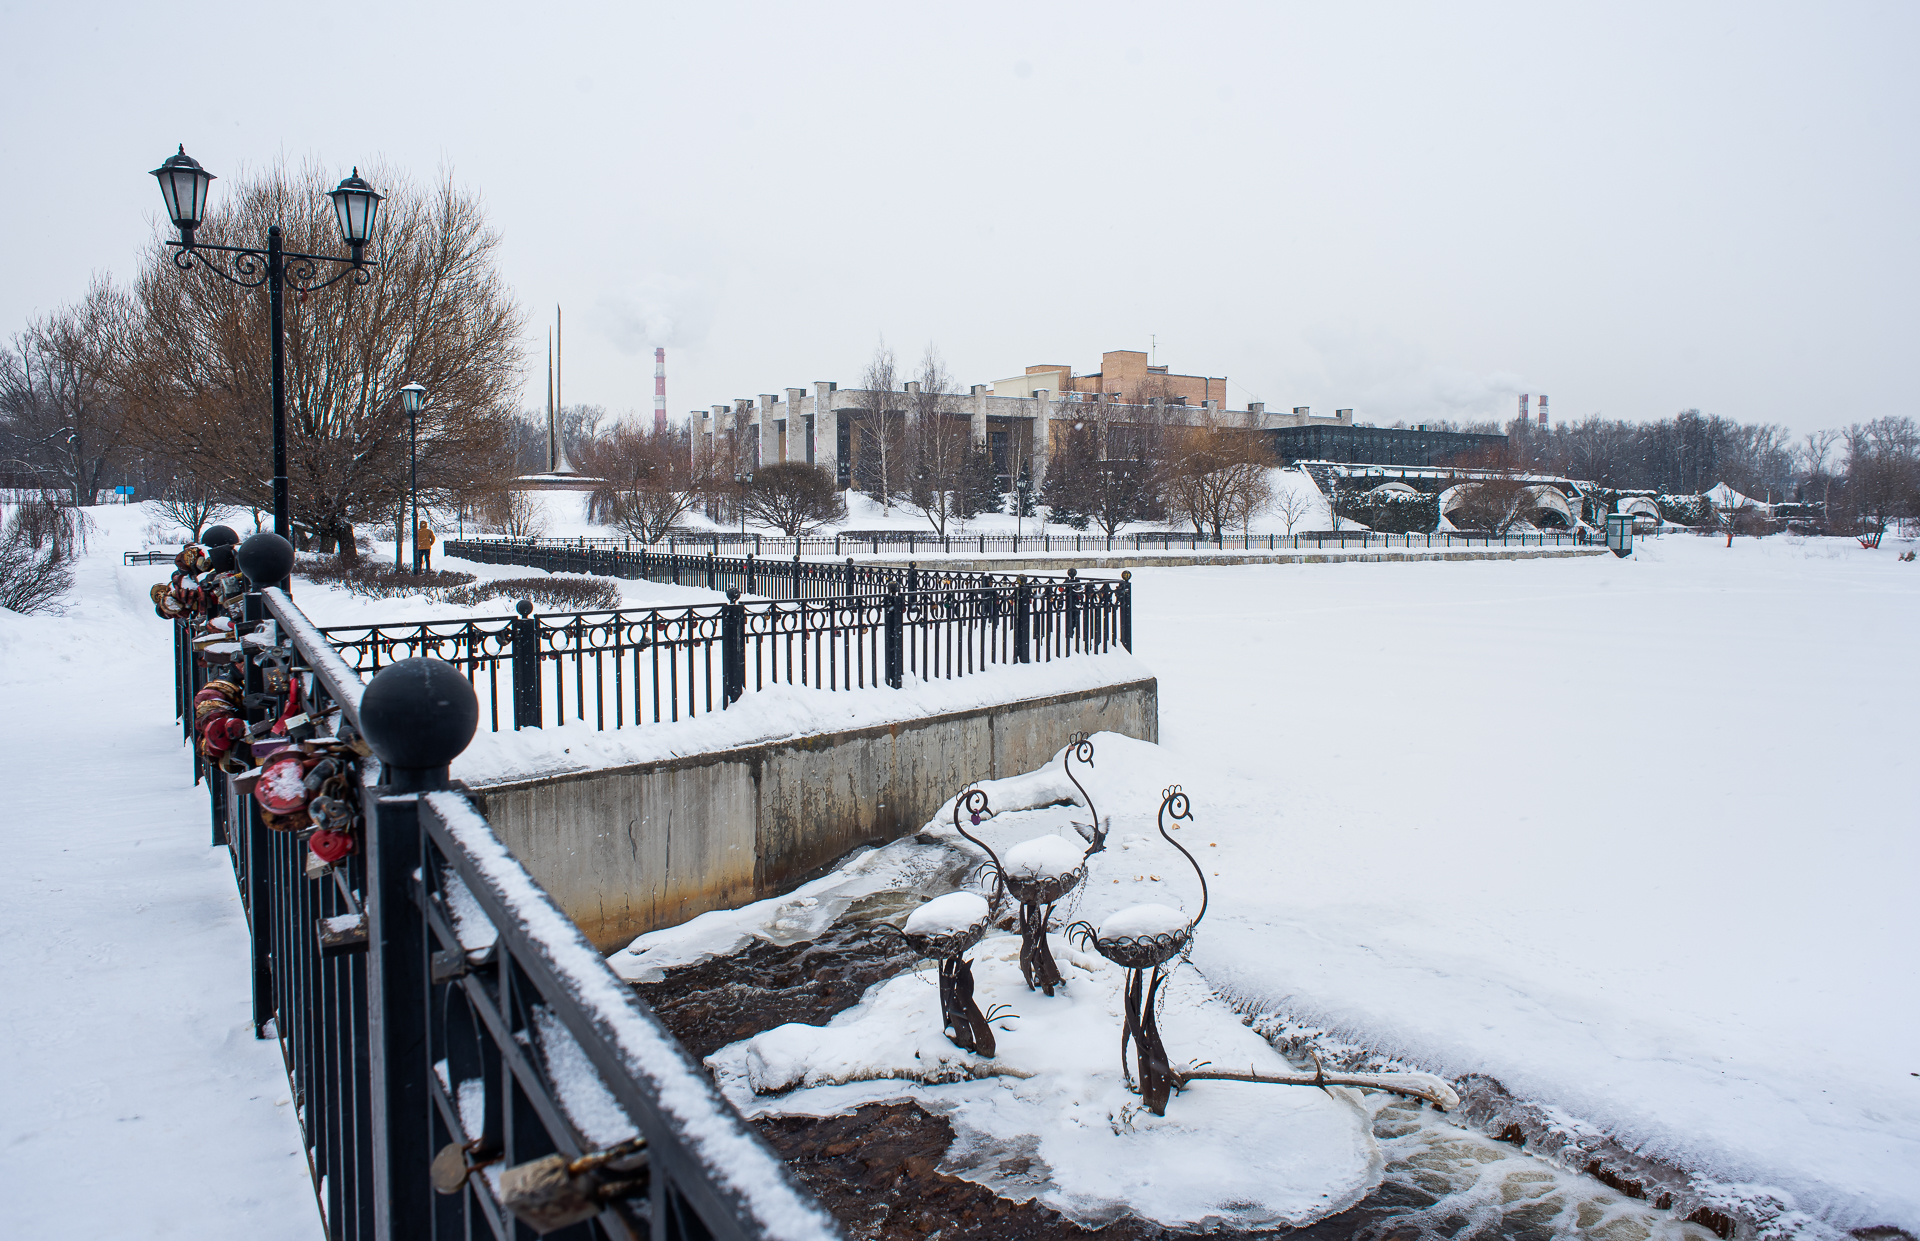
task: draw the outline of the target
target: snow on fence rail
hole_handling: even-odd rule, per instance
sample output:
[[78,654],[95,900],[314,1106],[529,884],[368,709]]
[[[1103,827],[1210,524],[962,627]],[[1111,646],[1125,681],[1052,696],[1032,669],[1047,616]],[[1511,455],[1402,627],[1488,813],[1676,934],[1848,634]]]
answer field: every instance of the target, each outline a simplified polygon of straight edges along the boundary
[[[909,570],[878,579],[886,593],[741,601],[736,587],[726,603],[537,614],[522,600],[518,616],[327,628],[319,633],[358,672],[374,672],[398,659],[432,654],[461,668],[481,700],[491,731],[590,722],[595,730],[678,720],[725,709],[745,692],[777,683],[840,691],[959,677],[1000,665],[1041,662],[1132,646],[1131,581],[1083,579],[1074,574],[1031,581],[977,574],[940,575]],[[750,564],[733,571],[746,582],[767,585]],[[782,585],[808,584],[782,574]]]
[[[798,553],[781,561],[752,553],[739,557],[722,557],[715,547],[704,554],[622,547],[612,541],[523,541],[451,540],[444,545],[442,553],[482,563],[523,565],[553,572],[572,572],[732,591],[779,600],[819,600],[936,588],[1006,585],[1008,579],[990,573],[861,565],[849,558],[841,565],[803,560]],[[1033,581],[1066,581],[1054,575],[1027,574]]]
[[[353,851],[323,863],[303,830],[272,831],[243,776],[211,771],[215,843],[229,848],[250,930],[256,1034],[280,1042],[326,1233],[333,1238],[518,1237],[572,1222],[567,1236],[673,1241],[833,1241],[839,1229],[716,1091],[711,1081],[502,844],[440,766],[404,768],[395,761],[450,762],[421,738],[447,734],[443,687],[381,702],[281,590],[248,593],[237,627],[247,654],[219,667],[244,681],[244,708],[258,741],[277,741],[264,726],[281,715],[286,691],[268,679],[284,672],[306,712],[296,732],[314,735],[281,751],[322,750],[347,765]],[[195,698],[213,669],[194,655],[192,621],[180,620],[177,703],[191,735]],[[456,753],[468,740],[464,721],[447,747]]]
[[[1292,534],[1226,535],[1214,540],[1197,533],[1158,531],[1115,535],[1045,532],[1034,535],[929,535],[910,531],[802,537],[717,532],[650,543],[615,537],[462,539],[446,542],[443,553],[486,563],[510,563],[546,567],[537,557],[545,553],[572,570],[699,585],[709,556],[720,562],[717,590],[734,587],[754,593],[726,576],[740,571],[741,559],[720,557],[720,548],[752,548],[746,559],[757,561],[759,573],[768,577],[787,571],[769,558],[840,557],[853,553],[959,554],[1174,550],[1270,551],[1339,548],[1436,548],[1580,546],[1592,541],[1584,532],[1531,531],[1502,534],[1468,531],[1386,534],[1361,529]],[[585,566],[612,562],[580,559],[583,553],[646,557],[664,566],[677,556],[680,576],[671,578]],[[807,572],[839,573],[839,567],[814,563]]]

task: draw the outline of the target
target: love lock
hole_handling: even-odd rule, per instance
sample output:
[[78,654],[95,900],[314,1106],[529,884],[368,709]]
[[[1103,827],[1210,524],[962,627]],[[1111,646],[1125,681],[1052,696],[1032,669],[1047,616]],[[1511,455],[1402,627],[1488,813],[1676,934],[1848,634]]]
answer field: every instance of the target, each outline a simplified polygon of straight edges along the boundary
[[478,1139],[465,1144],[451,1142],[441,1149],[430,1164],[430,1178],[436,1192],[443,1195],[452,1195],[460,1192],[472,1172],[499,1162],[502,1157],[499,1153],[486,1158],[474,1159],[482,1140]]
[[636,1137],[604,1150],[592,1152],[570,1161],[559,1153],[503,1170],[500,1185],[502,1203],[525,1224],[542,1234],[593,1218],[613,1201],[645,1195],[649,1188],[650,1180],[644,1137]]

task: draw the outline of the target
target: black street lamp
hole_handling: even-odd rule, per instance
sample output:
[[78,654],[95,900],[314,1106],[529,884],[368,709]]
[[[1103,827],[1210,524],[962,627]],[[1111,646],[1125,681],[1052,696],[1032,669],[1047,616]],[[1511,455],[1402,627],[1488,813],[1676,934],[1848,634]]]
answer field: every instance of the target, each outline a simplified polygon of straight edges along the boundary
[[753,472],[749,471],[744,473],[735,473],[734,478],[735,485],[742,493],[737,503],[740,521],[740,533],[744,539],[745,510],[745,490],[751,486],[754,480]]
[[413,573],[421,573],[421,552],[419,542],[420,527],[417,482],[417,416],[423,404],[427,389],[415,381],[399,390],[409,421],[410,468],[409,487],[413,537]]
[[[180,239],[166,243],[178,250],[172,262],[185,272],[200,266],[231,283],[248,288],[266,285],[269,298],[272,363],[271,385],[274,449],[272,494],[276,534],[291,538],[285,418],[285,383],[283,291],[288,283],[301,293],[322,289],[350,276],[355,285],[368,285],[375,262],[364,258],[364,249],[371,239],[382,196],[355,171],[329,193],[343,239],[351,254],[346,258],[283,251],[279,224],[268,227],[265,249],[200,244],[193,237],[205,218],[210,182],[216,177],[184,154],[183,146],[152,173],[158,182],[169,218],[179,231]],[[347,269],[323,280],[319,275],[321,263],[345,264]]]

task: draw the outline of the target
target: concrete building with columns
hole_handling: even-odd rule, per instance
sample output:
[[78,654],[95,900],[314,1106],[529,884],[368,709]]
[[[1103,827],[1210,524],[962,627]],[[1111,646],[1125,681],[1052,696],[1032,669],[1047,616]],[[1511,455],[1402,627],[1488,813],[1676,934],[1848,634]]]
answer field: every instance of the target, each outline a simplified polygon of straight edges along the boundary
[[[1270,412],[1257,401],[1237,410],[1227,408],[1224,379],[1181,375],[1146,366],[1146,356],[1133,350],[1104,354],[1102,371],[1077,377],[1066,367],[1038,366],[1010,380],[972,386],[967,393],[941,393],[933,404],[941,416],[968,420],[973,442],[991,454],[996,472],[1009,484],[1015,461],[1028,463],[1036,486],[1044,480],[1050,450],[1061,430],[1086,414],[1088,402],[1101,402],[1111,421],[1190,425],[1206,419],[1257,430],[1311,425],[1352,426],[1352,410],[1340,410],[1332,417],[1315,417],[1303,406],[1286,413]],[[904,419],[920,394],[916,383],[907,383],[900,392],[883,394],[818,380],[809,388],[792,388],[691,413],[694,448],[720,457],[721,469],[747,470],[769,462],[801,461],[829,468],[843,489],[855,481],[857,463],[880,417]]]

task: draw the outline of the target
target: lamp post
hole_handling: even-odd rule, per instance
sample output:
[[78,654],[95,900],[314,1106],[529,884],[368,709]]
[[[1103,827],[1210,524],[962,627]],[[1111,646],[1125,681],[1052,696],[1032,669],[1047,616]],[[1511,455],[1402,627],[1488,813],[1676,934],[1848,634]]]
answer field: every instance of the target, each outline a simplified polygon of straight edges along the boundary
[[[376,263],[364,257],[383,197],[355,171],[329,193],[342,237],[351,254],[345,258],[284,251],[280,225],[268,227],[265,249],[201,244],[193,236],[204,220],[210,183],[214,178],[181,148],[154,170],[169,218],[179,231],[180,237],[165,244],[177,249],[172,262],[184,272],[199,266],[232,283],[247,288],[266,286],[269,300],[271,345],[271,394],[273,425],[273,503],[275,532],[285,539],[291,536],[285,419],[284,288],[289,284],[301,293],[320,290],[350,276],[354,285],[368,285]],[[322,280],[319,264],[345,264],[347,269]]]
[[734,481],[741,494],[736,503],[739,512],[741,536],[744,540],[745,504],[745,492],[752,484],[754,480],[753,472],[749,471],[744,473],[735,473]]
[[417,416],[425,399],[426,389],[415,381],[399,390],[409,421],[409,450],[410,460],[409,493],[411,504],[411,524],[413,544],[413,573],[421,572],[421,555],[419,543],[419,531],[420,527],[417,482]]

